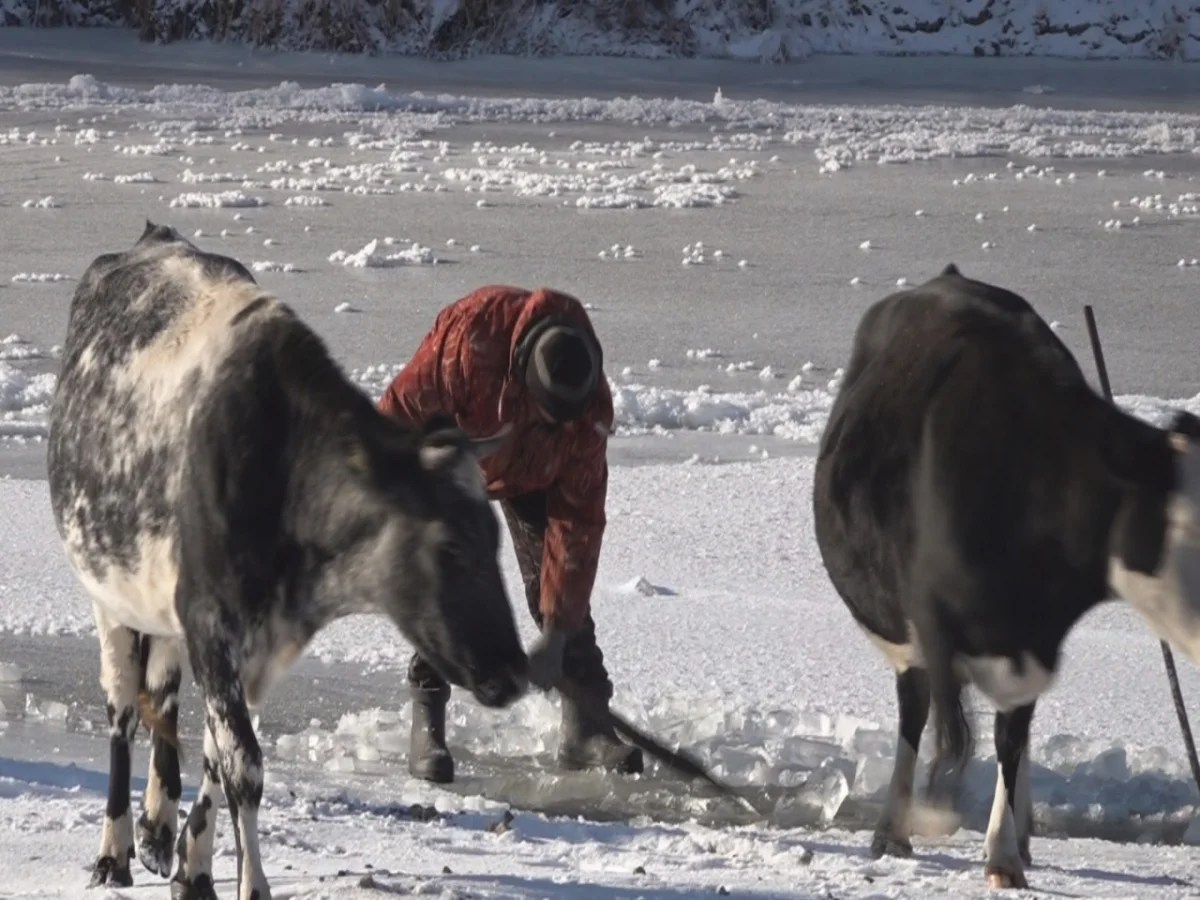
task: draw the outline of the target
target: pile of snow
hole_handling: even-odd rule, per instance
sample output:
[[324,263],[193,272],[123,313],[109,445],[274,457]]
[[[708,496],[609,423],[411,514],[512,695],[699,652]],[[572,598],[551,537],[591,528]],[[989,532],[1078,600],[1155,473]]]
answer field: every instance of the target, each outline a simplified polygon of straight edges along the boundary
[[[337,250],[328,257],[330,262],[358,268],[382,268],[410,265],[437,264],[438,260],[432,249],[413,241],[408,249],[397,251],[391,254],[379,251],[380,239],[373,239],[357,252],[351,253],[345,250]],[[397,243],[396,239],[388,237],[381,242],[387,247]]]
[[23,272],[12,276],[11,282],[21,284],[31,284],[54,283],[72,280],[72,276],[61,273],[41,273]]
[[153,144],[131,145],[117,145],[113,147],[116,152],[129,156],[164,156],[175,155],[180,149],[177,144],[163,140]]
[[682,264],[688,266],[705,264],[711,254],[712,261],[719,262],[727,258],[724,250],[719,248],[715,249],[707,247],[703,241],[697,241],[691,244],[685,245],[682,249]]
[[22,202],[22,208],[27,209],[47,209],[58,208],[62,205],[52,196],[47,196],[39,199],[28,199]]
[[703,388],[690,391],[633,384],[621,385],[610,381],[613,397],[614,423],[620,435],[653,433],[662,430],[684,430],[731,434],[766,435],[808,443],[818,442],[835,396],[826,390],[801,388],[787,393],[755,392],[718,392]]
[[[712,172],[705,171],[692,162],[671,170],[655,160],[662,152],[649,146],[649,141],[582,147],[578,152],[617,155],[618,159],[575,162],[560,159],[555,166],[546,154],[531,147],[520,148],[495,158],[480,156],[478,166],[470,168],[450,167],[443,170],[442,177],[449,182],[463,184],[466,191],[490,192],[508,190],[518,197],[566,197],[577,194],[575,206],[582,209],[599,208],[702,208],[725,204],[738,196],[732,183],[761,175],[756,162],[740,163],[734,160]],[[648,157],[645,168],[635,169],[631,160]],[[612,162],[611,168],[600,162]]]
[[169,202],[170,208],[238,208],[261,207],[266,205],[266,201],[261,197],[247,195],[241,191],[232,190],[223,192],[213,193],[192,192],[180,194]]
[[114,176],[112,181],[117,184],[144,184],[157,183],[158,181],[154,174],[148,171]]
[[250,264],[253,271],[258,272],[297,273],[301,271],[293,263],[285,263],[266,260],[262,261],[255,261]]
[[49,410],[56,381],[55,375],[48,373],[33,375],[0,360],[0,436],[5,438],[40,437],[46,435]]
[[[181,182],[187,184],[202,184],[233,183],[242,184],[250,180],[248,176],[230,173],[214,172],[197,172],[188,168],[178,177]],[[224,205],[248,205],[246,204],[220,204]]]
[[321,207],[329,205],[328,201],[321,197],[309,194],[288,197],[285,201],[285,206],[290,207]]
[[601,259],[631,259],[640,258],[643,254],[631,245],[627,244],[614,243],[610,248],[599,251],[598,256]]
[[25,339],[14,333],[0,339],[0,360],[7,360],[12,361],[45,358],[48,354]]

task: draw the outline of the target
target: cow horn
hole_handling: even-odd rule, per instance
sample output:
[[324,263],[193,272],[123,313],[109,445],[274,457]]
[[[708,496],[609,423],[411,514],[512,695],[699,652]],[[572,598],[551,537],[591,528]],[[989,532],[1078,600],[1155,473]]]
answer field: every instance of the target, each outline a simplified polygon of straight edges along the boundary
[[482,460],[496,451],[509,437],[513,429],[512,423],[505,423],[497,432],[490,436],[470,440],[469,447],[477,459]]

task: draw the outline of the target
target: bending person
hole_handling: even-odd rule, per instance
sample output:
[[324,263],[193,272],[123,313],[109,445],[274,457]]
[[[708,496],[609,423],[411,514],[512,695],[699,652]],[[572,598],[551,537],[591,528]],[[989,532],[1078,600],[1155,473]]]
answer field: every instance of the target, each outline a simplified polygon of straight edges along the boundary
[[[411,359],[378,401],[381,411],[417,424],[437,413],[451,416],[468,436],[492,435],[505,425],[513,426],[508,441],[481,464],[488,495],[500,503],[513,542],[529,609],[542,634],[530,654],[530,668],[541,669],[544,684],[566,677],[608,702],[614,690],[597,643],[590,605],[606,521],[607,441],[613,421],[612,396],[602,368],[602,350],[582,303],[565,293],[494,285],[480,288],[443,309]],[[453,782],[454,762],[446,746],[445,715],[451,688],[420,655],[413,655],[408,674],[413,705],[409,768],[413,776],[439,783]],[[566,769],[598,768],[625,774],[643,771],[641,750],[623,743],[610,728],[600,727],[563,696],[558,761]]]

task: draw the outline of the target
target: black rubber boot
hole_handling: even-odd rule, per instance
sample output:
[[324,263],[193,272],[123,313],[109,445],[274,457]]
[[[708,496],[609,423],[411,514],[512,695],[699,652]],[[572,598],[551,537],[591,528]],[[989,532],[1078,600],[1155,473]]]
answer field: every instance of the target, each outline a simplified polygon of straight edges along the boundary
[[454,781],[454,763],[446,745],[445,730],[446,707],[450,696],[450,686],[431,679],[422,679],[414,683],[411,672],[419,664],[414,659],[414,666],[410,668],[410,692],[412,700],[412,717],[410,741],[409,770],[414,777],[437,784],[448,784]]
[[574,770],[599,769],[620,774],[640,774],[643,770],[643,757],[641,749],[624,743],[610,727],[604,727],[584,716],[577,706],[566,697],[562,697],[562,717],[558,761],[563,769]]

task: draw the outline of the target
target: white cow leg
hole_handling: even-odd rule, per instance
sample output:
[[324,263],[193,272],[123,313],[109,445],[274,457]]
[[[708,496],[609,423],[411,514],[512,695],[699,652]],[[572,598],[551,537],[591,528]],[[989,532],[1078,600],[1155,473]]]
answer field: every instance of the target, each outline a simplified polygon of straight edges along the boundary
[[875,828],[870,850],[872,857],[877,858],[885,855],[906,857],[912,854],[909,823],[915,779],[915,772],[921,735],[928,719],[930,700],[928,680],[924,669],[908,668],[896,674],[896,686],[899,709],[899,731],[895,762],[883,812]]
[[1034,708],[1033,704],[1005,713],[997,713],[995,720],[995,741],[997,757],[997,780],[985,843],[985,878],[990,886],[996,888],[1024,888],[1028,886],[1024,871],[1024,861],[1029,858],[1028,848],[1032,819],[1028,780],[1028,746],[1030,726]]
[[262,865],[257,832],[257,817],[264,786],[261,750],[256,738],[250,716],[238,684],[228,697],[210,697],[207,702],[210,730],[214,733],[220,762],[221,775],[233,825],[238,858],[239,882],[238,900],[270,900],[270,891]]
[[190,633],[188,647],[193,669],[204,696],[207,730],[212,742],[211,753],[206,739],[206,776],[211,755],[215,777],[220,776],[232,821],[238,864],[238,900],[271,900],[270,889],[262,865],[257,832],[257,817],[264,785],[261,749],[254,730],[239,666],[234,657],[232,636],[219,630],[209,630],[212,620],[200,617],[201,628]]
[[1018,846],[1021,858],[1025,865],[1032,865],[1032,858],[1030,844],[1033,831],[1033,810],[1030,785],[1028,742],[1025,752],[1021,754],[1017,770],[1016,793],[1013,806]]
[[217,745],[211,728],[205,727],[203,773],[197,795],[177,844],[178,867],[171,883],[172,900],[216,900],[212,876],[213,849],[220,798],[219,790],[220,775]]
[[146,869],[169,878],[174,856],[181,788],[180,758],[177,745],[178,695],[181,683],[182,643],[176,640],[155,637],[146,639],[149,643],[145,674],[145,690],[142,697],[143,717],[152,728],[152,744],[146,790],[143,797],[143,812],[139,820],[137,831],[139,858]]
[[130,799],[131,763],[131,745],[136,734],[139,718],[136,702],[140,677],[141,658],[137,633],[116,623],[95,603],[93,607],[100,648],[100,681],[105,693],[110,745],[110,765],[107,803],[103,822],[100,846],[90,883],[93,887],[103,885],[126,887],[133,885],[130,862],[134,855],[134,838]]

